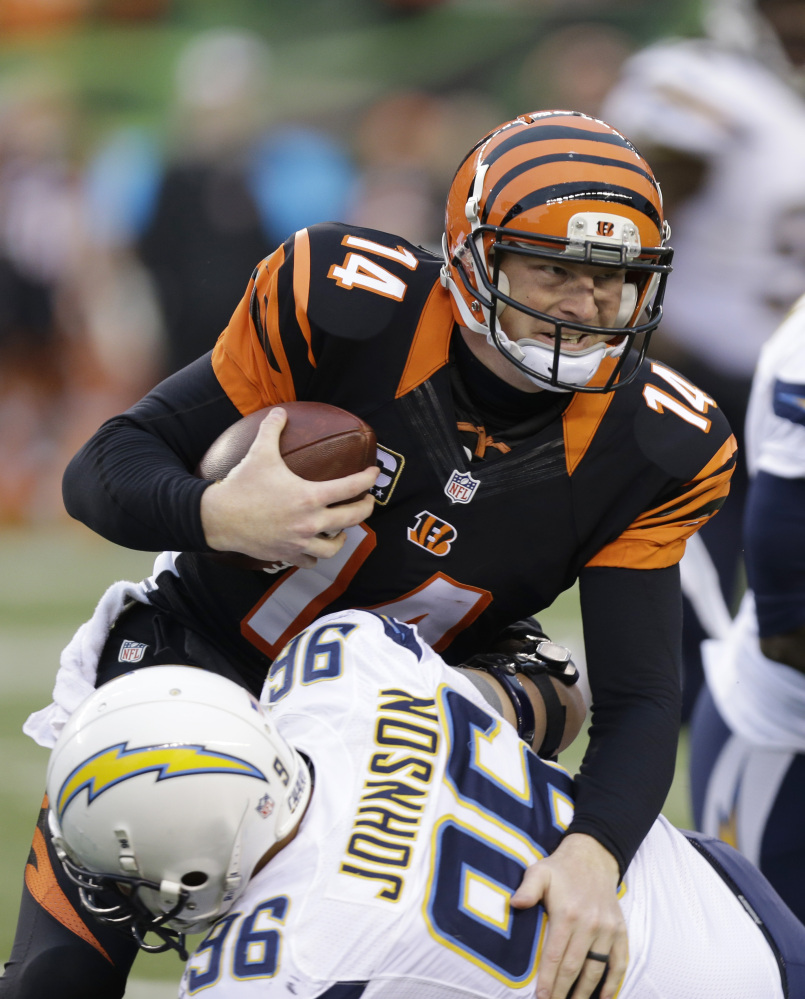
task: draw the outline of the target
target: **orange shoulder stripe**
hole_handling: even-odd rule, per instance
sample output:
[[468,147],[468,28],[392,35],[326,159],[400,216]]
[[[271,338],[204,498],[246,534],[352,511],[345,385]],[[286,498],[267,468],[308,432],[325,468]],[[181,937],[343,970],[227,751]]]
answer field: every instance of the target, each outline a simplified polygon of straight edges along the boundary
[[715,513],[728,494],[732,468],[728,468],[704,480],[696,482],[693,488],[681,496],[675,497],[666,503],[644,512],[631,526],[646,528],[683,521],[683,519],[695,519],[697,524],[703,523]]
[[604,548],[585,564],[589,567],[602,566],[615,568],[648,569],[664,568],[677,564],[684,554],[686,538],[695,533],[698,525],[692,526],[686,537],[679,537],[677,531],[667,530],[653,532],[653,538],[642,537],[643,532],[627,530],[614,542]]
[[[259,265],[228,325],[217,341],[212,356],[213,370],[222,387],[242,415],[246,415],[260,408],[285,401],[295,400],[295,391],[279,330],[276,288],[278,271],[285,259],[283,246],[279,248]],[[267,362],[265,344],[279,370]],[[261,329],[257,329],[253,320],[253,309],[259,317]]]
[[732,461],[738,448],[735,436],[731,434],[730,436],[710,461],[698,474],[696,480],[705,478]]
[[437,280],[433,287],[423,308],[406,363],[395,397],[400,398],[424,382],[436,371],[447,363],[449,356],[450,339],[454,323],[450,296]]
[[[613,398],[613,393],[587,393],[577,392],[563,414],[563,428],[567,471],[571,476],[585,454]],[[590,385],[603,385],[610,376],[617,360],[607,357],[601,364]]]
[[617,538],[598,552],[586,565],[645,569],[666,567],[677,563],[684,553],[686,540],[716,514],[729,492],[729,484],[734,466],[733,457],[737,447],[734,437],[730,437],[690,484],[691,488],[687,492],[643,513]]

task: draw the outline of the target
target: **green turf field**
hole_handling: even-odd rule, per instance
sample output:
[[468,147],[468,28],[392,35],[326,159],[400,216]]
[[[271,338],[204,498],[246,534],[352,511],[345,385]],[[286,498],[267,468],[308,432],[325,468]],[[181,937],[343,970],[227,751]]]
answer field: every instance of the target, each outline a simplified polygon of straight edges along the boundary
[[[0,757],[3,761],[0,783],[0,964],[7,959],[13,936],[24,866],[44,785],[47,753],[21,734],[20,727],[29,712],[48,703],[60,652],[77,626],[90,615],[100,593],[110,583],[119,579],[138,579],[150,572],[152,556],[146,553],[131,552],[102,541],[80,526],[66,525],[60,528],[0,532],[0,672],[3,696],[0,700]],[[167,999],[175,995],[181,964],[176,955],[141,955],[137,960],[126,996],[132,999]],[[540,618],[551,636],[577,650],[581,646],[575,594],[570,592]],[[685,746],[682,742],[675,783],[664,811],[677,825],[690,825]],[[561,760],[570,770],[575,770],[585,745],[582,739]]]

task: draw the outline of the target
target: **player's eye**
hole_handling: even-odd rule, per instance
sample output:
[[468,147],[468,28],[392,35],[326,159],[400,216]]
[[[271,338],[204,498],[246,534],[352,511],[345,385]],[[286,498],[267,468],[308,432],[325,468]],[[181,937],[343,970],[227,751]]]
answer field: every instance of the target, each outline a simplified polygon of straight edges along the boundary
[[557,283],[566,280],[570,275],[566,268],[555,264],[539,264],[533,269],[545,279]]
[[613,270],[611,271],[605,271],[595,277],[595,283],[604,286],[608,286],[622,283],[624,279],[624,271]]

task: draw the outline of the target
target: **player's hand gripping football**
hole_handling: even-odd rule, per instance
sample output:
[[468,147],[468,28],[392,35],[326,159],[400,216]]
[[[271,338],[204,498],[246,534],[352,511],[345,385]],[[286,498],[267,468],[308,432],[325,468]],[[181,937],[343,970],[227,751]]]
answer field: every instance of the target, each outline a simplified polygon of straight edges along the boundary
[[278,407],[267,415],[244,459],[222,479],[205,490],[201,503],[201,520],[207,542],[215,550],[240,552],[264,561],[283,561],[304,568],[314,567],[318,558],[329,558],[338,553],[345,541],[344,530],[365,520],[372,513],[374,498],[365,492],[375,483],[379,470],[374,464],[362,471],[336,479],[318,482],[305,480],[291,472],[280,455],[279,439],[288,415]]
[[582,834],[569,834],[554,853],[529,867],[512,901],[514,908],[528,908],[541,902],[548,915],[547,937],[542,947],[538,977],[537,999],[588,999],[601,979],[605,978],[600,999],[612,999],[625,973],[628,960],[628,942],[625,922],[617,899],[618,867],[614,857],[592,837]]

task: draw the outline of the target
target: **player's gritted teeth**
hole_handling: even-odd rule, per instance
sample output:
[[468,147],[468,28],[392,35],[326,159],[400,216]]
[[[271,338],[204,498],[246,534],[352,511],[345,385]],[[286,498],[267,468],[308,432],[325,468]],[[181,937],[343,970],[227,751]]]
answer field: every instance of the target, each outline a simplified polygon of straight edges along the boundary
[[[573,333],[564,333],[561,335],[562,345],[562,350],[571,352],[576,351],[582,351],[589,348],[602,341],[610,341],[612,337],[601,334],[587,334],[575,332]],[[533,338],[542,342],[549,343],[552,347],[555,342],[555,333],[537,332],[532,334]]]

